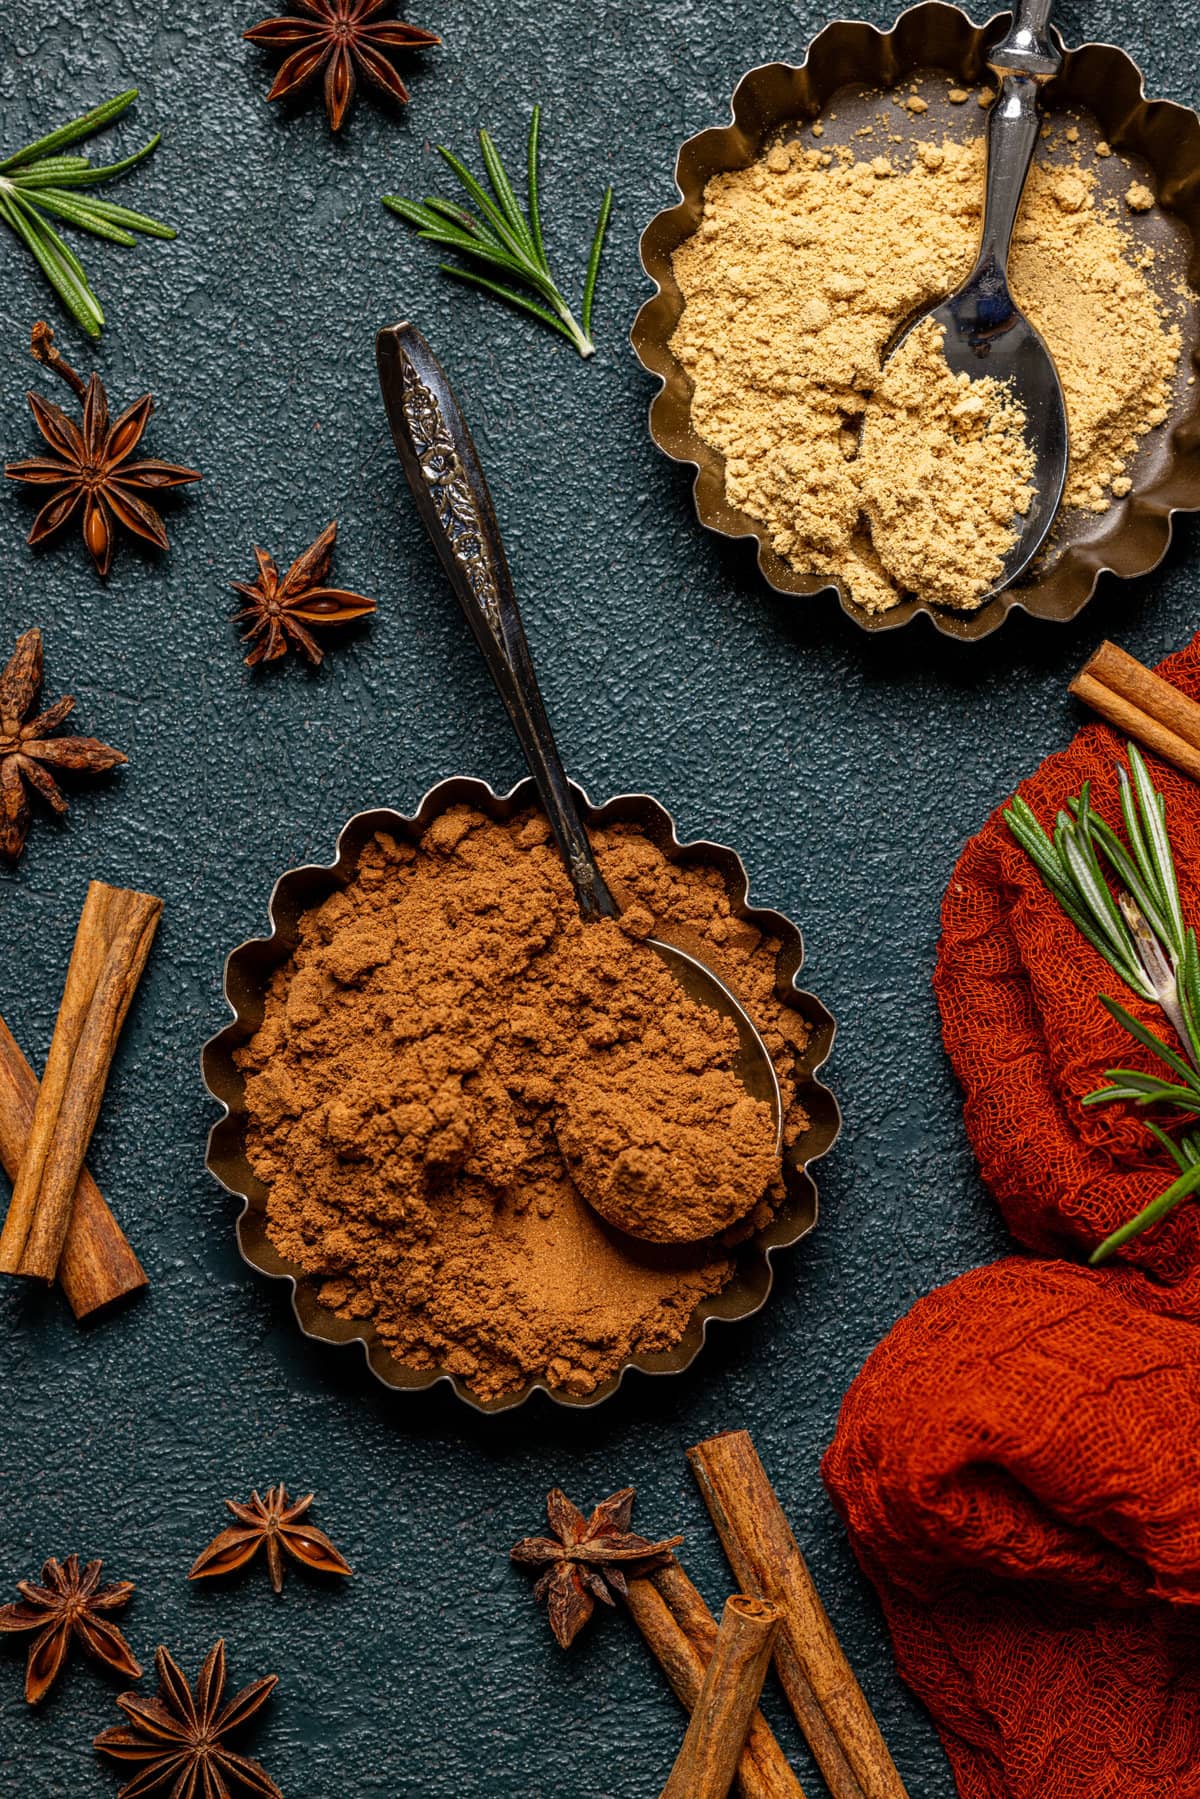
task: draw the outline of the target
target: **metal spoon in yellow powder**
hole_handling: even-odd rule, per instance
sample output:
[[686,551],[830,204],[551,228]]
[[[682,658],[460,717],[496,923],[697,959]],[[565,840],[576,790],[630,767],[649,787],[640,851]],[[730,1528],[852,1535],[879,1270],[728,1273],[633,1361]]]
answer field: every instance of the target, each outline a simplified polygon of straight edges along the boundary
[[978,259],[969,277],[949,298],[911,322],[900,341],[929,319],[944,331],[943,353],[952,373],[1004,382],[1011,391],[1012,404],[1024,414],[1025,439],[1034,458],[1032,501],[1015,522],[1013,541],[1003,556],[1001,573],[977,603],[1009,586],[1032,560],[1048,534],[1062,498],[1068,463],[1068,423],[1063,392],[1054,362],[1044,341],[1013,300],[1008,284],[1007,266],[1011,237],[1040,129],[1038,88],[1059,71],[1062,56],[1047,31],[1053,0],[1024,0],[1015,8],[1012,29],[990,55],[989,67],[998,79],[998,93],[988,117],[985,206]]

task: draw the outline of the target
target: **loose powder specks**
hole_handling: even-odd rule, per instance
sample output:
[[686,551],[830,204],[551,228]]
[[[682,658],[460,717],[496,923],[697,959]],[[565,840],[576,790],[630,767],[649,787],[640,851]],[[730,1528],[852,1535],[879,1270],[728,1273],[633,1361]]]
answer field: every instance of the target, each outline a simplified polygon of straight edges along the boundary
[[[837,576],[866,610],[879,613],[900,602],[913,575],[911,546],[896,568],[887,565],[897,546],[873,541],[857,446],[862,413],[880,378],[882,352],[907,319],[951,291],[970,269],[978,242],[984,171],[983,139],[918,143],[910,154],[864,159],[843,145],[832,158],[796,143],[778,144],[748,168],[715,177],[707,186],[703,222],[675,254],[674,269],[685,303],[672,347],[693,380],[692,421],[700,436],[724,454],[729,499],[767,527],[774,549],[800,572]],[[1072,456],[1063,506],[1103,511],[1143,435],[1164,420],[1181,341],[1120,218],[1098,204],[1092,168],[1034,165],[1015,235],[1011,272],[1014,295],[1050,345],[1068,402]],[[976,590],[938,596],[945,604],[972,605]]]

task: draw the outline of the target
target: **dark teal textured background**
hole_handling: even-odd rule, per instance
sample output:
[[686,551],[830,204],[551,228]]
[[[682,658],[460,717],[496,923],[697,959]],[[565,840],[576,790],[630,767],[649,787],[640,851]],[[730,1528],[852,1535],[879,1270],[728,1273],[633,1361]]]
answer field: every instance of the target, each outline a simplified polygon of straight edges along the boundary
[[[413,19],[442,33],[446,46],[405,64],[413,105],[399,119],[364,102],[334,142],[318,102],[289,114],[263,103],[273,64],[239,39],[257,0],[7,0],[0,12],[0,137],[9,148],[132,83],[144,95],[121,145],[163,126],[164,146],[119,197],[180,225],[177,243],[84,249],[110,322],[96,359],[116,407],[152,388],[158,403],[147,452],[201,467],[207,478],[171,508],[171,554],[147,558],[125,545],[103,587],[73,533],[37,556],[23,546],[32,508],[15,485],[0,483],[0,649],[31,623],[45,629],[49,694],[77,694],[79,726],[129,751],[130,767],[80,790],[65,828],[39,815],[20,868],[0,875],[0,1009],[37,1067],[44,1060],[85,881],[93,875],[163,895],[162,931],[121,1047],[90,1163],[151,1273],[149,1295],[93,1329],[79,1330],[61,1299],[6,1286],[0,1297],[0,1589],[75,1548],[139,1583],[127,1630],[144,1662],[165,1641],[190,1670],[223,1632],[236,1682],[276,1670],[281,1688],[250,1743],[290,1798],[654,1799],[678,1744],[682,1715],[629,1625],[606,1615],[563,1657],[506,1556],[511,1542],[540,1527],[545,1490],[559,1482],[583,1505],[633,1482],[643,1529],[686,1532],[685,1562],[716,1606],[732,1583],[682,1458],[686,1444],[729,1425],[752,1429],[914,1799],[949,1799],[953,1788],[932,1728],[896,1678],[886,1634],[818,1480],[842,1393],[871,1347],[920,1294],[1005,1247],[967,1146],[930,992],[939,900],[958,848],[999,798],[1075,728],[1066,678],[1106,633],[1151,661],[1186,640],[1196,620],[1196,531],[1184,521],[1164,569],[1130,588],[1109,584],[1070,629],[1014,620],[980,646],[946,644],[923,626],[883,640],[860,635],[830,597],[784,602],[763,590],[749,557],[696,526],[684,473],[658,456],[644,428],[651,388],[625,338],[647,286],[635,253],[640,229],[671,199],[675,145],[724,116],[735,79],[756,62],[798,56],[827,13],[778,1],[414,0]],[[822,1216],[816,1235],[780,1262],[771,1303],[751,1324],[721,1331],[685,1377],[632,1381],[598,1412],[569,1414],[538,1401],[511,1417],[482,1421],[439,1393],[407,1401],[377,1388],[356,1353],[323,1351],[300,1338],[284,1296],[239,1262],[230,1203],[202,1166],[212,1107],[198,1079],[199,1046],[224,1020],[220,969],[227,949],[263,928],[271,882],[287,866],[328,858],[345,817],[370,805],[412,807],[430,783],[461,770],[506,786],[522,771],[508,726],[408,502],[376,393],[375,328],[407,315],[423,327],[455,383],[485,462],[564,757],[594,796],[648,789],[675,812],[681,831],[736,845],[758,900],[794,915],[807,933],[807,979],[840,1020],[829,1076],[846,1113],[842,1141],[820,1172]],[[552,335],[451,283],[377,197],[441,187],[432,142],[464,147],[482,122],[517,156],[533,99],[544,104],[545,194],[553,259],[576,280],[602,185],[618,195],[594,320],[601,353],[587,366]],[[318,675],[290,665],[253,677],[240,662],[227,582],[250,574],[255,540],[289,560],[334,516],[341,524],[335,579],[379,598],[377,618],[335,640]],[[0,1650],[0,1793],[99,1799],[119,1784],[88,1745],[115,1714],[112,1683],[80,1660],[38,1715],[24,1709],[18,1649]],[[260,1570],[228,1587],[187,1585],[189,1561],[221,1524],[221,1499],[279,1479],[319,1493],[318,1515],[357,1568],[354,1582],[330,1588],[296,1576],[276,1603]],[[1145,65],[1149,92],[1193,103],[1195,19],[1186,5],[1062,5],[1065,35],[1117,40]],[[9,236],[0,239],[0,451],[36,453],[25,403],[30,322],[59,312]],[[811,1798],[822,1788],[786,1718],[779,1721]],[[88,368],[92,352],[65,323],[59,341]]]

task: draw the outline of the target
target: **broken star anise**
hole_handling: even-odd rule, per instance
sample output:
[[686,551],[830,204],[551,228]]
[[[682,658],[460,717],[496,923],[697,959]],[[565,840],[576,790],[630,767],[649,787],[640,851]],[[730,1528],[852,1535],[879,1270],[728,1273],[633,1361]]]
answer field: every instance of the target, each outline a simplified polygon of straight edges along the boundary
[[10,660],[0,675],[0,856],[14,863],[23,851],[30,823],[29,793],[35,792],[61,817],[69,809],[51,771],[101,773],[128,761],[124,754],[92,738],[52,736],[74,708],[74,698],[64,697],[38,716],[31,716],[40,698],[43,670],[42,633],[35,626],[20,637]]
[[112,1671],[136,1679],[143,1673],[121,1631],[105,1615],[125,1607],[135,1590],[129,1581],[100,1586],[101,1560],[90,1561],[81,1569],[78,1555],[70,1555],[63,1564],[51,1557],[44,1565],[41,1583],[20,1580],[17,1585],[23,1601],[0,1606],[0,1633],[37,1633],[28,1651],[24,1697],[32,1705],[44,1698],[63,1665],[72,1636],[92,1655]]
[[94,372],[86,384],[54,346],[50,327],[41,321],[33,327],[31,353],[64,380],[83,401],[82,421],[76,423],[63,409],[31,390],[26,396],[35,421],[52,454],[5,466],[6,477],[47,489],[50,495],[35,518],[27,540],[33,546],[61,529],[83,507],[82,535],[99,574],[106,577],[111,567],[118,526],[163,549],[169,546],[164,524],[145,496],[202,479],[198,471],[152,459],[130,460],[145,433],[153,408],[153,396],[146,394],[110,423],[105,387]]
[[350,1576],[353,1571],[326,1534],[307,1523],[300,1522],[313,1503],[313,1493],[292,1502],[283,1485],[269,1487],[263,1500],[256,1490],[246,1504],[225,1500],[226,1506],[240,1524],[222,1531],[200,1554],[189,1573],[189,1579],[226,1575],[246,1565],[265,1544],[270,1581],[276,1594],[282,1593],[284,1581],[284,1551],[304,1566],[325,1573]]
[[232,587],[248,604],[234,616],[250,625],[242,640],[253,645],[245,660],[249,667],[284,656],[290,646],[296,648],[315,666],[321,663],[324,653],[306,626],[341,626],[376,611],[375,601],[358,594],[323,586],[331,563],[337,530],[336,520],[295,560],[281,580],[274,558],[257,546],[253,547],[259,575],[254,583],[232,582]]
[[224,1642],[219,1640],[203,1663],[194,1694],[177,1662],[162,1646],[155,1655],[160,1691],[153,1699],[132,1691],[121,1694],[117,1701],[129,1724],[108,1728],[93,1740],[98,1751],[141,1768],[119,1792],[118,1799],[141,1799],[145,1795],[168,1790],[172,1799],[231,1799],[232,1790],[246,1791],[258,1799],[282,1799],[282,1793],[260,1765],[227,1747],[224,1739],[256,1715],[278,1683],[274,1675],[257,1680],[222,1705],[226,1676]]
[[626,1487],[599,1504],[588,1519],[556,1488],[547,1496],[547,1516],[554,1536],[525,1539],[513,1548],[510,1559],[519,1565],[544,1569],[534,1587],[535,1599],[547,1598],[550,1627],[560,1646],[566,1649],[593,1613],[596,1598],[612,1606],[614,1594],[627,1597],[626,1573],[644,1574],[660,1564],[683,1539],[679,1537],[653,1543],[629,1531],[635,1489]]
[[435,33],[389,16],[395,0],[290,0],[293,16],[266,19],[243,33],[245,39],[263,48],[287,53],[267,97],[269,101],[291,97],[323,75],[324,102],[332,130],[339,131],[355,94],[359,76],[400,104],[408,101],[408,91],[389,58],[397,51],[427,48],[441,42]]

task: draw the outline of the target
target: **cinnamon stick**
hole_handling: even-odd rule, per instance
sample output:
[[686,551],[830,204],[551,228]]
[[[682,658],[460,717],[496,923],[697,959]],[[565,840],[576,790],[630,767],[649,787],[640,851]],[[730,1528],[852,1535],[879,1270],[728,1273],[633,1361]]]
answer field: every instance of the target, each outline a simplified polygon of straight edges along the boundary
[[740,1587],[777,1604],[783,1617],[775,1648],[776,1667],[785,1692],[834,1799],[908,1799],[875,1719],[841,1648],[779,1502],[747,1432],[735,1431],[714,1437],[689,1450],[687,1456]]
[[0,1240],[0,1272],[54,1280],[67,1235],[78,1181],[101,1104],[117,1039],[145,964],[161,912],[161,901],[153,896],[90,883],[75,940],[55,1030],[27,1141]]
[[[148,1284],[146,1274],[86,1167],[78,1178],[68,1231],[58,1269],[58,1279],[76,1318],[81,1320]],[[0,1165],[15,1182],[32,1126],[38,1091],[38,1079],[0,1016]]]
[[[648,1575],[628,1579],[628,1610],[680,1702],[691,1713],[698,1702],[717,1636],[717,1626],[709,1609],[673,1556],[666,1566]],[[741,1799],[804,1799],[803,1789],[761,1712],[754,1712],[737,1767],[735,1790]]]
[[727,1799],[760,1696],[779,1623],[779,1610],[768,1602],[736,1594],[727,1600],[714,1646],[680,1751],[659,1799]]
[[1105,640],[1070,685],[1070,691],[1121,732],[1153,751],[1194,779],[1200,780],[1200,705],[1115,644]]

